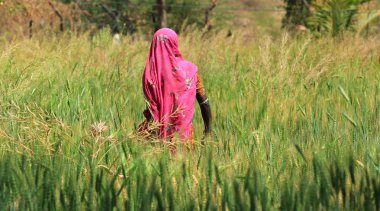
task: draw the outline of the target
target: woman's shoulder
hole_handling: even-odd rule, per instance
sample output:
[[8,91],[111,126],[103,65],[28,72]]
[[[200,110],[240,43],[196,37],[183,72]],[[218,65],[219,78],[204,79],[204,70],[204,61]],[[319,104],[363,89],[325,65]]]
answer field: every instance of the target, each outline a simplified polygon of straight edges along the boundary
[[194,63],[193,63],[187,60],[181,60],[179,63],[179,65],[187,69],[190,68],[188,69],[193,69],[198,70],[197,64],[196,66]]

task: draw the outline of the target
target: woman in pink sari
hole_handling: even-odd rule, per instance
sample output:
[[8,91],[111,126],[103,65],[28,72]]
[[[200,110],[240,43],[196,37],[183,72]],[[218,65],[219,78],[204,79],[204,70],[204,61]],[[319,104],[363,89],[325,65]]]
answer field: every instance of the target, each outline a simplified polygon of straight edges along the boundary
[[196,98],[201,108],[202,117],[204,121],[206,134],[211,131],[211,110],[203,86],[202,81],[197,74],[198,70],[196,65],[184,59],[178,47],[178,37],[175,31],[167,28],[164,28],[159,30],[154,34],[142,81],[144,94],[148,104],[147,108],[144,112],[145,120],[140,126],[140,130],[146,130],[149,123],[153,121],[160,124],[158,134],[159,138],[168,139],[172,138],[175,133],[178,133],[183,141],[192,140],[193,136],[193,128],[192,121],[194,114],[194,107]]

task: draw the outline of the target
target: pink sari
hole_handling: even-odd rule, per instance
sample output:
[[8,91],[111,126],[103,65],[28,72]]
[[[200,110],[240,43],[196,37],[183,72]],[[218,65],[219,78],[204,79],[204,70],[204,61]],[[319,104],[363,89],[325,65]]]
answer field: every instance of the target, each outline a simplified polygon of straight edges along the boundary
[[196,90],[196,80],[197,66],[188,61],[184,60],[178,48],[178,38],[176,33],[172,29],[164,28],[159,30],[154,34],[142,81],[144,94],[148,104],[147,108],[153,120],[160,124],[159,133],[159,138],[171,138],[178,131],[182,140],[186,140],[191,139],[193,130],[192,121],[194,113],[194,109]]

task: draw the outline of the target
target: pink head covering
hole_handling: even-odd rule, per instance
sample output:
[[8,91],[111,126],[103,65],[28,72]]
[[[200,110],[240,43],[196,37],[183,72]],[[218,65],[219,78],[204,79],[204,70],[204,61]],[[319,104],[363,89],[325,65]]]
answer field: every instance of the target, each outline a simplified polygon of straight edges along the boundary
[[178,48],[178,37],[175,31],[167,28],[164,28],[157,31],[154,35],[152,42],[143,77],[143,89],[145,97],[149,104],[148,107],[150,113],[154,120],[160,123],[160,137],[163,138],[171,137],[175,132],[179,132],[183,140],[191,138],[192,128],[192,120],[194,113],[194,108],[196,89],[196,80],[197,66],[183,59],[182,55]]

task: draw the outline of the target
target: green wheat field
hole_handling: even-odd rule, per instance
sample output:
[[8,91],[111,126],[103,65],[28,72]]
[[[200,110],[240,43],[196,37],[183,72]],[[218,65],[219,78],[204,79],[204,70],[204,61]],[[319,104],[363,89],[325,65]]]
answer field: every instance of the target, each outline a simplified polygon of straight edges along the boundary
[[196,143],[193,150],[176,139],[171,143],[177,146],[177,154],[172,154],[168,143],[147,140],[135,133],[137,126],[143,119],[142,111],[145,107],[141,79],[150,45],[149,37],[125,36],[119,42],[112,39],[106,29],[93,36],[85,35],[76,36],[62,35],[51,38],[37,37],[32,39],[0,40],[0,210],[228,210],[380,210],[380,43],[378,37],[365,38],[348,35],[338,38],[316,38],[305,36],[295,37],[285,34],[275,39],[258,35],[248,39],[236,34],[227,38],[225,33],[203,34],[195,29],[180,34],[180,48],[185,57],[198,65],[212,107],[213,117],[213,133],[201,146],[203,125],[198,105],[195,113]]

